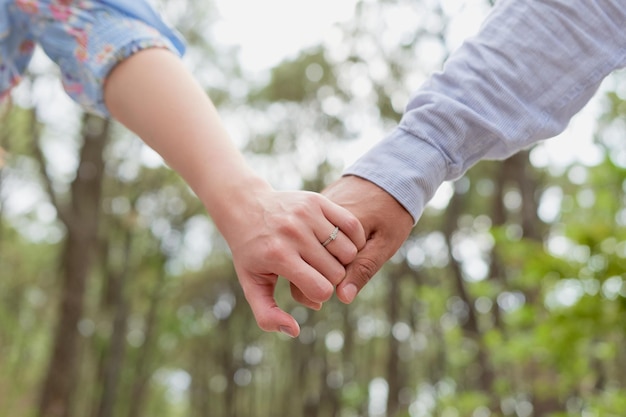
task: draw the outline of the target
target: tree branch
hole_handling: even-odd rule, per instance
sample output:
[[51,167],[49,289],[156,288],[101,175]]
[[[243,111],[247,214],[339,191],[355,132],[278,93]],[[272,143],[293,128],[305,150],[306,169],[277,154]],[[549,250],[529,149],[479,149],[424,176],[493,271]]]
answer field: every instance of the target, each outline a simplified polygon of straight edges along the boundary
[[40,144],[41,130],[41,125],[37,122],[34,108],[30,113],[30,115],[32,120],[30,124],[31,128],[31,138],[32,152],[35,159],[39,164],[41,168],[41,176],[44,184],[44,188],[47,193],[51,203],[56,210],[59,218],[66,227],[69,225],[69,215],[66,208],[61,206],[55,193],[52,180],[46,169],[47,163],[46,159]]

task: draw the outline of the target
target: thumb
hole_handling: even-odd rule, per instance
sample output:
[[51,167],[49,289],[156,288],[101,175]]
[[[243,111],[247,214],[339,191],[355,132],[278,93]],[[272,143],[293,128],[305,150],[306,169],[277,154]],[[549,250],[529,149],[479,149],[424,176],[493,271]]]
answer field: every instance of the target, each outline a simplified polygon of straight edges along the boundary
[[258,326],[265,331],[278,331],[292,337],[299,336],[300,328],[296,320],[277,305],[274,295],[277,277],[259,277],[262,279],[240,279],[245,297],[250,306]]
[[394,252],[389,253],[389,246],[385,244],[385,241],[375,234],[366,243],[363,249],[358,253],[356,257],[346,268],[346,275],[343,281],[336,287],[336,294],[340,301],[347,304],[351,303],[361,290],[380,269],[384,264],[393,254],[397,248],[394,248]]

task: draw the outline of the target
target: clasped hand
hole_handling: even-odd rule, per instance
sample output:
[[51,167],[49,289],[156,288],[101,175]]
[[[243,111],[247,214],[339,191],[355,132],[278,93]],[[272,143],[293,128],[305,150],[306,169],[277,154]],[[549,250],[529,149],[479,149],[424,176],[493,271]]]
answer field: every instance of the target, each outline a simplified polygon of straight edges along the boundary
[[[265,331],[280,331],[295,338],[301,329],[295,319],[277,306],[273,295],[279,275],[290,281],[292,298],[306,306],[316,310],[336,292],[341,302],[350,303],[358,293],[407,238],[413,226],[413,218],[392,196],[371,182],[352,176],[345,176],[333,183],[322,195],[309,192],[284,192],[265,190],[255,194],[245,220],[241,221],[236,233],[225,234],[233,253],[234,264],[246,298],[250,305],[259,326]],[[322,245],[338,225],[340,232],[326,247]]]
[[[222,231],[232,251],[234,265],[245,296],[260,328],[267,331],[280,331],[295,338],[301,330],[296,320],[277,305],[274,295],[278,277],[283,277],[289,281],[293,298],[304,305],[317,310],[333,295],[335,287],[345,278],[347,265],[356,257],[357,253],[365,244],[365,235],[362,225],[352,213],[317,193],[298,191],[294,192],[267,190],[257,190],[247,200],[248,207],[233,224],[238,226],[233,230]],[[332,233],[338,226],[338,232]]]

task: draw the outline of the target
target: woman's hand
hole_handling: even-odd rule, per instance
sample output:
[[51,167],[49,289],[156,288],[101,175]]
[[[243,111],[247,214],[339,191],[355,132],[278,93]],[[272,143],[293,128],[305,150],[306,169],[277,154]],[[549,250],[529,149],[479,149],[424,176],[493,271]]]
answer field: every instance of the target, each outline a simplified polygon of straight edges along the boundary
[[347,210],[333,203],[325,197],[316,193],[300,191],[289,192],[266,189],[248,193],[243,204],[233,207],[228,225],[222,222],[218,226],[231,248],[235,267],[246,298],[251,307],[260,328],[267,331],[280,331],[293,337],[299,335],[299,326],[295,319],[277,306],[274,296],[275,286],[280,275],[291,283],[293,298],[310,308],[317,309],[332,296],[335,286],[344,279],[346,272],[344,265],[351,263],[360,248],[365,245],[365,234],[360,222]]

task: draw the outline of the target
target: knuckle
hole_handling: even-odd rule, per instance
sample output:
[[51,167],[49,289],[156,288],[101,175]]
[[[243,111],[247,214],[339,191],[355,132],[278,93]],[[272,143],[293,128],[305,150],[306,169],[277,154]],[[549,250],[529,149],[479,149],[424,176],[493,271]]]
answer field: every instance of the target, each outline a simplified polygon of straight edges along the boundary
[[342,231],[353,243],[355,247],[354,250],[357,251],[363,247],[366,243],[366,239],[365,232],[360,222],[357,218],[353,217],[349,217],[344,220]]
[[360,226],[360,222],[359,221],[356,217],[350,216],[345,219],[344,229],[345,228],[347,233],[348,232],[353,233],[359,230]]
[[346,250],[341,260],[343,264],[343,265],[347,265],[351,263],[351,262],[355,260],[358,253],[358,250],[356,246],[352,245],[350,245]]
[[275,260],[279,260],[283,255],[282,246],[278,240],[274,239],[269,239],[266,243],[264,248],[266,257]]
[[334,291],[334,286],[329,281],[327,277],[317,277],[311,280],[299,280],[298,283],[293,283],[297,287],[297,291],[300,291],[302,295],[297,301],[308,300],[315,303],[322,303],[328,300],[332,295]]
[[[327,277],[328,281],[334,285],[336,285],[340,283],[344,278],[346,274],[346,269],[342,266],[337,266],[337,267],[332,269],[334,270]],[[332,287],[331,289],[331,296],[332,294]]]
[[305,198],[298,202],[293,205],[292,209],[292,213],[298,217],[298,218],[302,218],[307,217],[313,204],[311,199],[309,197],[305,197]]
[[273,322],[266,316],[261,314],[260,314],[256,316],[256,320],[259,327],[260,328],[265,331],[272,331],[275,327]]
[[303,304],[308,301],[308,300],[300,290],[296,287],[292,285],[291,288],[291,293],[292,297],[295,301],[300,303]]
[[298,225],[298,220],[301,216],[293,210],[290,215],[283,216],[278,224],[277,229],[278,234],[291,239],[297,237],[300,233],[300,228]]
[[314,288],[309,288],[303,296],[314,302],[318,303],[322,303],[328,301],[332,296],[334,292],[334,285],[325,279],[316,284]]
[[321,287],[319,292],[320,298],[320,302],[324,302],[329,300],[332,296],[334,292],[334,286],[328,285]]
[[363,286],[378,272],[379,268],[378,264],[374,261],[367,258],[363,258],[352,264],[352,277],[357,285]]
[[294,285],[292,285],[291,288],[291,293],[293,300],[305,306],[316,306],[318,303],[312,300],[311,300],[304,295],[301,290]]
[[315,204],[319,202],[319,201],[324,198],[319,194],[314,192],[304,191],[306,192],[301,193],[302,198],[302,202],[305,206],[309,207],[313,204]]

